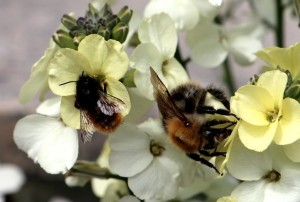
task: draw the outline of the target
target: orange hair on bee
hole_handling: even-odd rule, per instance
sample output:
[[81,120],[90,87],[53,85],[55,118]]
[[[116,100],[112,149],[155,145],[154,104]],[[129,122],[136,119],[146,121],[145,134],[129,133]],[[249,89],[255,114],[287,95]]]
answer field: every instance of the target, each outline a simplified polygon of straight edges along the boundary
[[169,119],[165,122],[168,133],[169,136],[172,142],[179,148],[187,153],[196,152],[199,150],[201,142],[201,138],[199,134],[200,127],[200,123],[198,122],[193,122],[191,125],[187,126],[179,119],[176,117],[174,117]]
[[117,113],[110,116],[103,116],[100,120],[92,119],[91,120],[95,129],[102,132],[106,134],[108,134],[115,131],[118,127],[123,121],[123,116],[120,114],[122,113]]

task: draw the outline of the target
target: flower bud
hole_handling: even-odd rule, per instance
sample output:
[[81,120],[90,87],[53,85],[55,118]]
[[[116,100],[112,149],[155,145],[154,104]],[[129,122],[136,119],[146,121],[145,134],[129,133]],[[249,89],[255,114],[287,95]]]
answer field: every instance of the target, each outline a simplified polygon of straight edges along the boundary
[[119,23],[113,28],[112,33],[112,39],[119,41],[121,43],[122,43],[126,40],[128,32],[128,25],[124,24],[126,23],[121,22]]
[[121,21],[125,23],[126,24],[128,24],[132,16],[132,12],[133,13],[131,9],[128,8],[128,6],[124,6],[118,13],[117,15],[120,20]]

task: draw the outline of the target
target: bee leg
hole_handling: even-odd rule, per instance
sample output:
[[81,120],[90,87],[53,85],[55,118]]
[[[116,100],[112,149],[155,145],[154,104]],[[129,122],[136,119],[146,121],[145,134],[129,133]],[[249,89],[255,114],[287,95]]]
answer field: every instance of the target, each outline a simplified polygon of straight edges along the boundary
[[213,151],[215,152],[210,152],[203,150],[199,150],[199,153],[205,156],[209,157],[220,156],[224,156],[225,157],[226,156],[226,152],[219,152]]
[[187,156],[196,161],[198,161],[203,164],[209,167],[214,169],[219,175],[220,173],[214,165],[207,160],[203,158],[201,158],[198,154],[192,153],[188,154],[187,155]]
[[223,91],[212,86],[210,86],[206,88],[207,92],[208,92],[214,96],[216,98],[228,109],[230,108],[229,102],[225,95],[224,96],[224,92]]

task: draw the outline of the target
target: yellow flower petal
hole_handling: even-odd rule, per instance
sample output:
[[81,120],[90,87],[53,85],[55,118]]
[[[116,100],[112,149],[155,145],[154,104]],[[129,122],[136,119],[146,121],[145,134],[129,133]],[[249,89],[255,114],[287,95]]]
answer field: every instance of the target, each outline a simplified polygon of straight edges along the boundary
[[270,123],[267,119],[267,112],[274,110],[274,102],[271,96],[267,90],[261,87],[256,86],[252,85],[247,85],[238,89],[238,90],[235,94],[231,99],[230,103],[231,107],[231,111],[245,121],[249,123],[254,125],[261,126],[267,125]]
[[88,60],[81,54],[74,50],[70,49],[59,49],[53,59],[48,68],[49,80],[48,80],[51,90],[56,94],[61,96],[65,96],[74,95],[76,87],[76,82],[74,82],[63,84],[70,81],[77,81],[79,77],[83,71],[88,71],[90,65]]
[[260,152],[265,150],[271,143],[274,137],[276,129],[277,129],[278,123],[277,121],[268,125],[264,126],[255,126],[247,123],[243,121],[242,120],[238,129],[239,135],[241,141],[244,145],[246,147],[249,149]]
[[275,106],[276,107],[280,108],[280,107],[282,103],[284,91],[287,83],[287,75],[284,73],[278,70],[272,70],[274,71],[269,71],[262,74],[260,76],[256,85],[262,87],[268,90],[271,96],[272,94],[273,98]]
[[93,71],[88,74],[93,75],[104,75],[114,79],[119,80],[123,76],[124,76],[128,68],[129,62],[128,56],[124,50],[123,46],[119,42],[112,40],[106,41],[102,36],[92,34],[84,38],[79,45],[78,52],[82,53],[90,62],[92,70]]
[[274,140],[277,144],[282,145],[289,144],[294,142],[300,138],[300,105],[296,100],[289,98],[287,98],[283,100],[282,111],[282,116],[280,120],[279,121],[279,126],[276,133]]
[[122,83],[117,80],[108,77],[105,81],[108,83],[107,89],[107,93],[113,96],[118,98],[124,102],[126,106],[126,108],[122,113],[123,116],[126,116],[129,112],[131,108],[131,106],[130,97],[126,88]]
[[74,107],[75,100],[75,96],[63,96],[61,100],[61,117],[64,123],[70,127],[76,129],[80,129],[80,110]]
[[295,78],[299,77],[300,71],[299,67],[300,65],[300,60],[299,56],[300,52],[300,43],[297,43],[287,48],[272,47],[264,49],[256,53],[257,56],[268,64],[274,69],[278,67],[288,70],[291,72],[293,78]]

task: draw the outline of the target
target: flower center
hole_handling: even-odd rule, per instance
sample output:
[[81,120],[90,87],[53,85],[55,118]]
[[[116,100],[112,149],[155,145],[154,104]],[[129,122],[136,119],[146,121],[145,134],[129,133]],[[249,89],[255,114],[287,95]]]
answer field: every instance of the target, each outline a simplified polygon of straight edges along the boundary
[[151,140],[150,145],[150,151],[153,155],[154,156],[160,156],[163,152],[165,149],[165,148],[161,146],[153,140]]
[[272,123],[273,122],[275,122],[277,120],[278,116],[278,110],[273,110],[275,111],[271,111],[267,112],[267,120]]
[[275,170],[273,170],[269,172],[262,178],[269,181],[270,182],[276,182],[280,180],[281,176],[281,174]]

